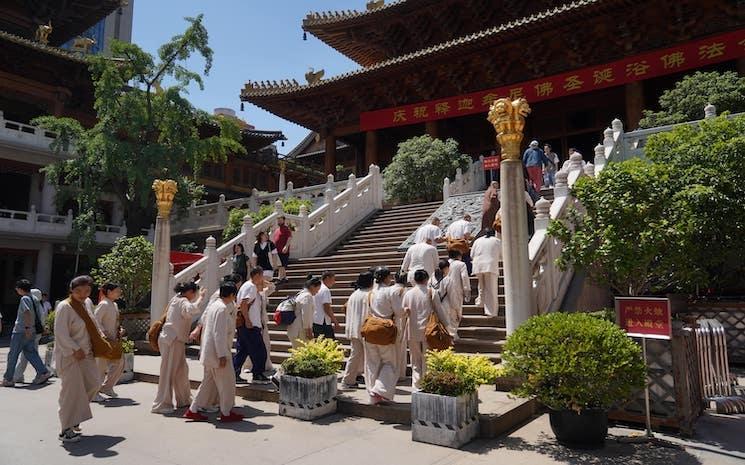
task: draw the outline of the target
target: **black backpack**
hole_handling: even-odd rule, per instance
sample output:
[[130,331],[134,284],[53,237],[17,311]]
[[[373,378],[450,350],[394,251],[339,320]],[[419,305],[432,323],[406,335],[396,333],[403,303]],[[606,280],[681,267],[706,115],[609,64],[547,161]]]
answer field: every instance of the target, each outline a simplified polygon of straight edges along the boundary
[[39,312],[36,299],[29,295],[23,297],[28,297],[32,303],[32,307],[34,311],[35,320],[34,325],[36,334],[39,335],[43,334],[45,330],[44,326],[44,322],[41,321],[41,316]]

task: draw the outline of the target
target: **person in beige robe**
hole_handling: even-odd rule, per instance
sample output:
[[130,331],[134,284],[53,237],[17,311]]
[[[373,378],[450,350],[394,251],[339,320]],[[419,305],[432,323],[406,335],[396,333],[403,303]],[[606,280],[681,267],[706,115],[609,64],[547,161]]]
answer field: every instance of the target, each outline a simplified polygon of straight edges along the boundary
[[466,264],[461,260],[462,254],[459,250],[449,250],[449,257],[450,266],[449,277],[453,284],[450,289],[451,294],[450,303],[451,318],[450,323],[451,325],[449,329],[455,341],[458,339],[457,331],[463,316],[463,304],[471,300],[471,283]]
[[499,287],[499,264],[502,254],[502,245],[501,240],[496,237],[494,229],[487,229],[486,234],[475,241],[472,248],[473,270],[473,274],[477,276],[478,280],[478,296],[476,300],[476,305],[483,305],[485,314],[491,316],[497,316],[499,307],[498,295]]
[[312,329],[315,304],[313,297],[319,292],[322,283],[319,277],[314,277],[307,280],[303,289],[295,298],[296,305],[295,310],[296,317],[292,324],[288,325],[287,330],[287,336],[291,343],[293,348],[298,348],[303,341],[308,341],[313,339],[313,333]]
[[[65,442],[75,442],[80,439],[79,424],[92,418],[90,403],[95,397],[101,385],[101,380],[92,349],[91,339],[84,321],[75,311],[67,299],[57,304],[54,327],[55,343],[54,347],[55,367],[61,383],[59,398],[59,417],[61,428],[59,439]],[[88,275],[74,278],[70,285],[70,297],[83,305],[93,321],[95,321],[89,307],[84,304],[91,292],[92,280]]]
[[426,325],[431,314],[435,312],[442,321],[446,321],[441,305],[433,290],[428,287],[429,276],[425,270],[418,270],[415,274],[415,286],[407,291],[402,302],[404,309],[409,315],[409,351],[412,369],[412,386],[415,390],[419,390],[421,386],[421,378],[425,375],[426,365],[426,353],[428,349],[425,333]]
[[177,295],[172,298],[169,304],[165,321],[158,340],[161,356],[160,374],[157,393],[151,409],[152,413],[171,413],[177,408],[185,407],[191,405],[191,395],[185,351],[185,345],[188,341],[192,321],[194,317],[200,314],[202,301],[205,297],[206,289],[200,289],[194,282],[177,285],[176,289]]
[[346,365],[342,380],[342,387],[346,389],[355,389],[359,386],[356,380],[359,375],[362,375],[365,370],[365,356],[361,331],[362,326],[369,313],[372,298],[373,276],[372,272],[364,272],[359,275],[356,284],[357,288],[351,295],[346,303],[345,334],[350,343],[351,349]]
[[185,418],[197,421],[205,421],[207,417],[198,412],[210,406],[217,394],[221,416],[219,421],[226,422],[242,421],[243,416],[233,411],[235,401],[236,387],[235,372],[232,365],[231,350],[235,333],[235,321],[236,315],[235,298],[238,290],[233,282],[223,282],[220,287],[218,299],[209,305],[202,317],[203,331],[200,347],[200,361],[204,367],[203,380],[191,405],[184,414]]
[[[374,405],[393,401],[396,389],[396,385],[400,375],[401,336],[403,332],[401,328],[401,320],[404,314],[402,304],[403,287],[393,283],[393,277],[389,273],[377,291],[373,293],[372,302],[369,313],[379,318],[393,319],[397,326],[398,331],[396,343],[388,345],[382,345],[364,342],[365,365],[365,379],[370,403]],[[405,376],[405,344],[404,347],[404,372]]]
[[[110,341],[117,341],[120,337],[120,313],[117,304],[114,302],[121,297],[122,291],[118,285],[111,283],[105,283],[100,289],[101,298],[94,312],[95,318],[105,337]],[[124,368],[124,357],[114,360],[103,358],[96,358],[97,363],[103,382],[99,392],[111,398],[117,398],[118,396],[114,390],[114,386],[118,383]]]
[[401,268],[401,273],[408,272],[408,279],[409,283],[414,284],[414,273],[418,270],[425,270],[429,276],[433,276],[438,264],[438,255],[436,247],[427,242],[423,242],[410,246],[404,257]]

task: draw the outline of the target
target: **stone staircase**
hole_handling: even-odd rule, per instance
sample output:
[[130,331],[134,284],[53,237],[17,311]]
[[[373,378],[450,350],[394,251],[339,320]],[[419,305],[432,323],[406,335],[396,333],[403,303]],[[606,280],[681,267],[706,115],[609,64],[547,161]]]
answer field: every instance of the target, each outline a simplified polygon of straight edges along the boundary
[[[268,311],[272,313],[279,302],[299,292],[308,274],[319,275],[325,270],[336,271],[336,285],[331,289],[333,310],[342,328],[336,335],[348,355],[349,348],[348,341],[344,336],[345,316],[341,308],[353,291],[352,285],[359,273],[383,264],[393,271],[399,271],[405,253],[397,251],[400,244],[436,210],[440,202],[395,207],[378,211],[362,225],[343,239],[339,245],[325,256],[299,259],[291,263],[288,272],[289,283],[282,285],[269,299]],[[505,336],[504,316],[488,317],[484,315],[482,306],[464,305],[464,316],[459,331],[460,339],[455,348],[457,352],[485,354],[498,363]],[[275,326],[270,313],[271,359],[278,364],[288,357],[291,345],[284,330]],[[477,296],[476,279],[472,278],[472,297]],[[446,258],[446,250],[441,245],[439,249],[441,258]],[[500,297],[501,315],[504,315],[504,300]],[[500,275],[500,294],[502,294],[503,279]]]

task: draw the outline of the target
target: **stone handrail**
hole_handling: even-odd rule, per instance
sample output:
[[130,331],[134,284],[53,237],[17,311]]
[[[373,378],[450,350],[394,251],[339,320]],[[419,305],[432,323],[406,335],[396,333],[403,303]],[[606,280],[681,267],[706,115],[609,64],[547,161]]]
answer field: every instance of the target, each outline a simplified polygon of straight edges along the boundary
[[[31,205],[29,211],[23,211],[0,209],[0,231],[12,232],[13,234],[34,235],[55,238],[66,238],[72,232],[73,222],[72,210],[68,211],[67,215],[56,215],[37,212],[35,205]],[[96,231],[95,238],[98,243],[105,244],[110,244],[120,237],[126,235],[126,226],[106,225],[100,224],[95,226]]]
[[383,192],[379,166],[371,165],[368,175],[359,180],[351,174],[342,193],[335,194],[335,183],[328,183],[324,196],[325,202],[309,214],[305,206],[301,206],[299,215],[283,213],[281,200],[275,201],[273,213],[254,225],[250,216],[245,215],[240,233],[219,247],[215,248],[215,239],[211,237],[207,239],[203,257],[173,277],[173,282],[183,282],[197,280],[211,292],[216,290],[219,277],[230,273],[230,259],[234,245],[241,243],[248,254],[253,246],[256,234],[262,231],[269,232],[276,228],[278,216],[285,216],[289,226],[294,229],[290,254],[295,257],[309,257],[317,255],[337,241],[353,227],[377,209],[382,208]]
[[484,155],[481,155],[478,160],[471,162],[464,173],[459,167],[452,181],[446,177],[443,183],[443,201],[447,200],[450,196],[474,192],[485,189],[485,178],[483,168]]
[[225,200],[225,196],[221,194],[217,202],[198,205],[194,203],[189,208],[186,216],[181,218],[172,217],[171,226],[171,234],[178,234],[213,231],[221,230],[227,222],[229,211],[236,208],[246,209],[256,213],[263,204],[273,205],[278,200],[294,197],[304,200],[312,200],[315,206],[322,201],[326,192],[330,190],[336,193],[347,187],[347,181],[334,182],[333,176],[329,174],[327,182],[323,184],[295,189],[291,181],[287,183],[286,189],[272,193],[261,193],[254,188],[250,197],[241,198],[232,200]]
[[[553,203],[541,198],[535,205],[536,215],[534,220],[535,232],[529,243],[529,257],[531,269],[533,296],[536,314],[541,314],[558,310],[561,305],[574,274],[573,269],[561,270],[556,263],[556,259],[560,256],[563,243],[547,234],[547,229],[551,220],[566,220],[570,211],[574,209],[581,211],[581,205],[576,198],[571,195],[570,189],[581,177],[588,176],[593,177],[603,169],[605,165],[597,166],[589,162],[583,169],[581,155],[573,154],[567,171],[562,170],[557,172]],[[596,153],[601,150],[603,146],[597,146]]]
[[50,144],[56,139],[56,134],[38,127],[10,120],[5,119],[2,111],[0,111],[0,140],[29,146],[46,151],[50,151]]

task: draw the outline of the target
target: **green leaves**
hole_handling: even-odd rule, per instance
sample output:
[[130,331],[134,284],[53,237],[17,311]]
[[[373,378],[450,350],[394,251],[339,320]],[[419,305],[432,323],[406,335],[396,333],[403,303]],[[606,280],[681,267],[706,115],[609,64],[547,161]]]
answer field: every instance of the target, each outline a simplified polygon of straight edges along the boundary
[[97,220],[98,200],[102,192],[113,192],[122,204],[129,235],[137,235],[154,221],[155,209],[151,186],[154,179],[169,178],[177,181],[179,190],[176,201],[183,208],[203,192],[194,182],[205,160],[224,162],[229,154],[244,153],[238,122],[231,118],[215,117],[193,107],[182,95],[193,82],[202,88],[201,74],[186,68],[195,53],[204,59],[203,75],[211,68],[213,54],[208,45],[208,35],[200,16],[186,19],[188,26],[184,33],[176,36],[159,49],[157,60],[136,45],[114,40],[111,48],[114,59],[101,56],[91,56],[89,67],[94,86],[97,123],[91,128],[84,128],[75,120],[48,116],[35,119],[33,123],[60,135],[50,146],[58,154],[74,144],[76,157],[49,167],[50,179],[62,193],[66,184],[77,188],[57,198],[61,205],[69,198],[80,200],[80,212],[90,211]]
[[536,396],[540,402],[553,409],[572,409],[577,411],[588,408],[608,408],[617,402],[624,401],[644,386],[646,371],[639,346],[626,336],[622,330],[611,322],[583,313],[567,313],[556,312],[531,318],[509,336],[502,354],[502,359],[508,375],[524,378],[525,382],[512,393],[522,397]]
[[427,371],[422,380],[422,391],[430,393],[449,396],[457,396],[475,391],[481,384],[493,384],[502,371],[484,355],[472,355],[456,354],[451,348],[440,351],[431,350],[427,352]]
[[437,199],[441,194],[444,177],[454,178],[457,168],[466,169],[470,161],[469,156],[459,153],[457,141],[450,139],[444,141],[425,135],[412,138],[399,144],[397,152],[392,161],[385,169],[383,173],[383,181],[387,199],[402,202],[421,200],[429,201]]
[[109,253],[99,257],[97,266],[91,273],[94,279],[99,285],[108,282],[117,283],[122,289],[124,299],[129,307],[135,307],[150,291],[154,246],[142,236],[136,237],[118,239]]
[[319,338],[308,341],[301,341],[301,347],[294,349],[290,349],[290,357],[282,363],[282,367],[285,374],[305,378],[316,378],[331,375],[336,373],[341,369],[344,358],[344,354],[343,350],[337,341],[320,336]]
[[674,88],[664,92],[660,98],[659,102],[661,110],[656,112],[645,110],[644,117],[639,124],[641,128],[648,128],[689,121],[699,120],[704,117],[703,108],[710,103],[715,105],[720,114],[726,110],[734,113],[745,111],[745,78],[741,77],[734,71],[720,72],[696,72],[677,82]]

